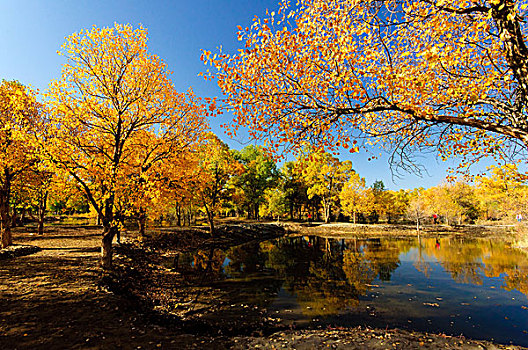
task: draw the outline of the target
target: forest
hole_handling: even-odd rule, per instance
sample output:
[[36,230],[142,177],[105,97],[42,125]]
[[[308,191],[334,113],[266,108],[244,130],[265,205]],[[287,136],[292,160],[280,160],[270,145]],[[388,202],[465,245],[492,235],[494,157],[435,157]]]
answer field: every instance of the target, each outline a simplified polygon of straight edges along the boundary
[[[526,168],[528,137],[528,49],[525,43],[527,3],[507,0],[406,1],[302,0],[295,5],[286,0],[247,27],[238,26],[237,38],[242,48],[233,53],[203,49],[201,59],[205,65],[200,77],[219,86],[221,97],[199,97],[192,88],[178,92],[167,63],[149,50],[147,28],[125,24],[84,29],[67,37],[58,53],[64,60],[60,74],[42,93],[16,80],[1,80],[0,94],[0,252],[31,243],[37,246],[27,272],[11,260],[1,268],[1,292],[13,297],[8,285],[40,264],[50,269],[49,279],[66,278],[64,285],[85,282],[94,297],[88,301],[108,305],[100,290],[112,293],[113,303],[130,303],[177,336],[190,332],[210,348],[218,339],[220,348],[234,346],[230,337],[246,336],[240,348],[273,343],[265,336],[288,328],[304,341],[317,326],[337,330],[357,326],[361,337],[372,339],[360,326],[407,328],[411,331],[440,333],[431,342],[444,345],[442,335],[455,322],[428,312],[452,297],[461,306],[471,306],[464,295],[501,299],[495,305],[522,298],[496,310],[508,312],[496,329],[506,329],[500,341],[528,346],[525,340],[526,242],[525,221],[528,217],[528,176]],[[454,159],[457,164],[445,181],[433,187],[391,190],[382,181],[368,182],[340,152],[371,154],[373,149],[385,151],[395,175],[425,172],[418,159],[423,153],[442,160]],[[380,296],[396,303],[417,302],[425,318],[409,312],[408,320],[373,302]],[[458,324],[448,334],[459,332],[487,341],[495,338]],[[248,145],[237,151],[224,140],[248,133]],[[21,315],[26,308],[25,299],[5,297]],[[209,122],[222,119],[225,135],[215,135]],[[62,249],[69,254],[65,276],[58,268]],[[477,174],[472,170],[481,160],[493,164]],[[339,319],[344,306],[362,312]],[[13,329],[0,326],[0,338],[18,344],[6,335]],[[449,317],[474,317],[453,308]],[[289,306],[272,313],[275,299]],[[131,325],[137,317],[129,311],[125,311]],[[86,258],[86,272],[75,265]],[[456,284],[449,290],[440,281]],[[111,321],[117,312],[104,316]]]

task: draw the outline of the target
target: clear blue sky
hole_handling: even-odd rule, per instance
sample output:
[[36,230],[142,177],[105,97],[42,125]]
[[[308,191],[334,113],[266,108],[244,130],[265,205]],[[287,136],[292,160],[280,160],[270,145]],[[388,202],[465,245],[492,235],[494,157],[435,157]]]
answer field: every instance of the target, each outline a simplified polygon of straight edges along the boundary
[[[95,0],[84,1],[68,0],[27,1],[23,0],[0,0],[0,79],[16,80],[44,91],[51,80],[59,77],[64,58],[57,55],[57,51],[64,42],[65,37],[84,28],[113,26],[114,22],[136,25],[141,24],[149,30],[149,49],[163,59],[174,73],[172,78],[177,89],[185,90],[191,85],[199,96],[222,96],[215,83],[205,81],[197,75],[206,69],[200,59],[200,49],[214,50],[221,45],[224,51],[233,52],[240,45],[236,38],[237,25],[249,25],[254,15],[263,15],[267,9],[275,10],[279,0],[176,0],[170,1],[152,0],[148,1],[128,0],[111,1]],[[445,178],[447,165],[438,161],[430,155],[421,158],[429,173],[421,178],[411,174],[393,181],[386,157],[369,162],[365,153],[351,155],[345,153],[339,158],[352,160],[355,170],[371,184],[378,179],[391,189],[435,186]],[[238,140],[229,140],[218,126],[227,120],[218,118],[211,121],[212,129],[233,148],[240,149],[246,146]],[[220,118],[231,118],[225,115]]]

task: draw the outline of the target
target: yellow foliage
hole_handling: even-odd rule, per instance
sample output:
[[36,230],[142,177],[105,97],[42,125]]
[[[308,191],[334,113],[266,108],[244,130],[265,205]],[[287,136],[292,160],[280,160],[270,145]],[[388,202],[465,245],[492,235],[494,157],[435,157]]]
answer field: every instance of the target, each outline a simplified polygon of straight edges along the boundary
[[203,57],[204,61],[216,67],[218,71],[205,76],[216,79],[235,115],[228,131],[235,135],[239,126],[249,127],[253,138],[264,139],[271,150],[279,150],[279,144],[287,143],[295,149],[300,149],[307,140],[332,151],[341,145],[356,153],[359,149],[349,141],[355,135],[366,136],[369,142],[392,146],[399,155],[426,148],[434,148],[443,159],[454,156],[461,156],[460,167],[466,168],[479,159],[490,156],[500,161],[516,154],[517,146],[523,147],[528,141],[528,125],[525,107],[528,101],[528,60],[524,54],[525,26],[521,24],[526,6],[517,7],[514,1],[475,2],[464,0],[440,1],[418,0],[359,1],[353,0],[300,0],[294,5],[287,1],[281,2],[275,16],[255,17],[252,27],[237,34],[246,47],[236,54],[219,53],[216,57],[207,52]]
[[47,97],[51,112],[51,126],[48,131],[51,141],[50,152],[55,163],[75,179],[103,220],[103,225],[114,227],[114,217],[128,213],[144,213],[147,207],[160,193],[159,185],[164,183],[160,177],[164,168],[171,167],[170,161],[177,159],[199,142],[208,126],[206,117],[215,113],[214,101],[205,102],[195,96],[191,89],[184,93],[176,91],[169,77],[171,73],[161,58],[149,52],[147,45],[147,30],[142,27],[134,29],[129,25],[115,24],[114,28],[93,28],[73,34],[67,38],[61,52],[67,59],[62,70],[61,78],[51,83]]

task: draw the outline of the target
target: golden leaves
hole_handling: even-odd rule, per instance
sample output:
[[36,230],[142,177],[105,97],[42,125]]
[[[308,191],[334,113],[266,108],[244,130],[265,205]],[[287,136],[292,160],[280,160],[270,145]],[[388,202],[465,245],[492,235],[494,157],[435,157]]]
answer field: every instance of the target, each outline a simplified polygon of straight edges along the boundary
[[38,132],[42,127],[43,120],[42,116],[43,108],[41,104],[36,101],[35,92],[19,83],[15,81],[2,81],[0,88],[0,185],[6,180],[5,175],[13,176],[18,175],[36,165],[39,158],[41,149],[37,139]]
[[[405,1],[363,2],[348,0],[300,0],[293,12],[287,2],[281,3],[276,14],[254,19],[252,27],[238,34],[246,47],[237,55],[220,54],[217,58],[206,52],[202,59],[216,68],[217,72],[207,74],[209,78],[216,78],[226,97],[225,102],[232,107],[235,117],[227,132],[234,136],[239,126],[248,126],[252,137],[262,139],[274,151],[285,142],[298,150],[307,139],[335,151],[338,144],[354,152],[359,150],[346,139],[354,132],[370,137],[371,142],[404,145],[410,149],[438,146],[441,157],[461,154],[475,158],[468,144],[448,142],[453,134],[464,133],[476,126],[480,128],[509,119],[508,110],[496,108],[506,99],[509,104],[514,98],[515,81],[511,79],[507,62],[493,22],[485,11],[473,11],[471,16],[441,9],[463,9],[469,6],[467,1]],[[480,138],[482,151],[498,143],[501,137]],[[461,128],[437,127],[443,123],[468,125]],[[276,29],[270,25],[273,21],[282,22]],[[471,137],[476,137],[485,131],[474,131]]]
[[185,151],[200,140],[208,125],[205,116],[217,114],[215,100],[203,101],[190,89],[184,93],[176,91],[169,77],[171,73],[161,58],[149,52],[147,44],[147,30],[141,26],[135,29],[130,25],[121,25],[116,23],[113,28],[93,28],[71,35],[63,46],[63,53],[69,61],[63,66],[61,79],[51,83],[47,97],[52,110],[53,130],[49,131],[53,138],[53,154],[57,163],[76,177],[91,198],[92,204],[100,211],[95,197],[120,200],[127,205],[145,205],[151,194],[158,193],[155,188],[157,166],[175,155]]

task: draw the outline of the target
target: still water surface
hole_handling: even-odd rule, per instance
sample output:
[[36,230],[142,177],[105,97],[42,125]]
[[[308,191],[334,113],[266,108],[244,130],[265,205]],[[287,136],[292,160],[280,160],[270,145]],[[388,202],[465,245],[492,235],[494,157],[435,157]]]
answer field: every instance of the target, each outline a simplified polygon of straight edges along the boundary
[[[363,239],[329,239],[313,236],[283,238],[259,243],[252,243],[224,250],[190,253],[180,258],[179,268],[192,270],[195,274],[206,269],[223,288],[238,287],[243,280],[244,289],[237,290],[239,302],[264,307],[281,322],[299,327],[305,326],[338,327],[364,325],[379,327],[394,327],[470,337],[528,346],[528,253],[509,247],[506,243],[480,239],[466,240],[457,238]],[[210,256],[214,262],[207,263]]]

